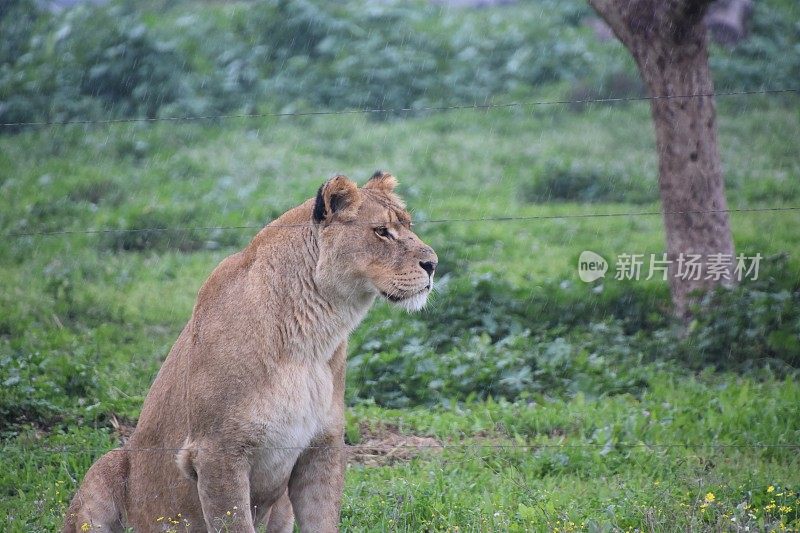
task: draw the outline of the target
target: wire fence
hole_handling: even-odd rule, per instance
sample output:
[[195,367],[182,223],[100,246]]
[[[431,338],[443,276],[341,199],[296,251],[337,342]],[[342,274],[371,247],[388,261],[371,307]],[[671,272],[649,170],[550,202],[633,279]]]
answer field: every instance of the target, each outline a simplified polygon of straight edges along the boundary
[[[528,444],[476,443],[443,443],[409,444],[364,444],[285,446],[268,446],[263,449],[281,451],[319,449],[334,449],[346,451],[373,450],[386,451],[404,449],[454,450],[465,452],[471,450],[529,450],[546,449],[567,450],[628,449],[775,449],[795,449],[800,451],[800,443],[719,443],[711,442],[697,443],[687,442],[683,443],[671,442],[666,443],[650,442],[562,443],[532,443]],[[44,451],[50,453],[106,453],[108,448],[76,446],[31,446],[27,449],[39,452]],[[136,453],[168,453],[173,454],[188,449],[180,447],[135,447],[125,446],[121,451]],[[195,446],[190,449],[196,451],[204,451],[204,448]],[[22,448],[16,445],[15,450]]]
[[[743,91],[734,91],[696,94],[593,98],[587,99],[522,101],[496,104],[483,104],[402,108],[358,109],[343,110],[273,113],[228,114],[166,117],[136,117],[89,120],[78,120],[0,123],[0,127],[87,125],[100,124],[169,122],[278,117],[324,116],[385,113],[438,112],[456,110],[485,110],[552,105],[567,105],[609,103],[697,98],[763,95],[794,94],[800,92],[799,88],[780,88]],[[703,214],[745,212],[791,211],[800,210],[800,205],[779,207],[747,207],[713,210],[654,211],[613,213],[585,213],[569,214],[427,219],[419,220],[415,224],[456,223],[465,222],[502,222],[563,219]],[[81,234],[102,234],[180,231],[231,231],[260,229],[263,225],[252,225],[118,228],[74,229],[8,232],[4,236],[8,238]],[[271,222],[270,228],[308,227],[312,224],[278,224]],[[375,224],[365,221],[365,225]]]
[[[646,216],[661,216],[699,214],[756,212],[775,212],[800,211],[800,206],[784,206],[780,207],[748,207],[712,210],[646,211],[603,213],[581,213],[550,215],[537,215],[425,219],[415,221],[413,225],[426,224],[463,223],[480,223],[526,221],[572,219],[629,217]],[[109,228],[16,232],[5,233],[6,238],[34,237],[128,233],[156,232],[223,231],[246,230],[262,229],[264,225],[238,225],[236,226],[188,226],[133,228]],[[278,223],[273,222],[267,222],[270,228],[308,228],[313,226],[313,222],[292,224]],[[353,222],[353,225],[369,226],[384,223],[380,221],[370,222]]]
[[607,104],[631,102],[701,98],[764,95],[774,95],[800,92],[800,88],[779,88],[742,91],[716,92],[692,94],[589,98],[562,100],[531,100],[503,103],[493,103],[464,105],[353,109],[341,110],[317,110],[301,112],[283,112],[195,115],[164,117],[129,117],[98,119],[83,119],[0,123],[0,127],[10,128],[17,127],[38,127],[80,125],[100,125],[132,123],[179,122],[237,119],[309,117],[318,116],[397,114],[452,111],[459,110],[491,110],[541,106]]

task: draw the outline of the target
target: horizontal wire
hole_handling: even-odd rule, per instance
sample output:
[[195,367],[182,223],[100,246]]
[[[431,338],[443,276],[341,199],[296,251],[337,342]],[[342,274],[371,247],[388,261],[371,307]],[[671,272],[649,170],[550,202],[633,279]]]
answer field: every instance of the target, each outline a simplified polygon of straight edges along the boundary
[[[445,444],[371,445],[367,444],[336,446],[270,446],[263,449],[272,450],[338,449],[349,451],[383,451],[423,449],[456,450],[464,451],[485,449],[508,450],[521,449],[529,450],[542,449],[588,449],[623,448],[632,449],[636,448],[667,449],[677,448],[690,449],[706,448],[729,449],[800,449],[800,443],[794,444],[779,443],[781,444],[762,443],[743,444],[713,443],[640,443],[624,443],[538,444]],[[39,451],[53,453],[65,453],[82,452],[103,453],[111,451],[142,453],[158,452],[163,453],[178,453],[186,448],[143,447],[139,448],[106,448],[71,446],[26,446],[21,448],[24,451]],[[14,446],[5,446],[5,451],[13,450]],[[203,450],[195,447],[191,450]]]
[[[601,213],[583,213],[555,215],[536,215],[432,219],[416,221],[413,225],[437,223],[481,222],[479,223],[543,220],[638,216],[701,214],[752,212],[765,212],[796,211],[800,210],[800,206],[735,208],[715,210],[652,211]],[[273,222],[264,225],[206,226],[162,227],[138,228],[110,228],[17,232],[5,233],[2,237],[12,238],[42,236],[52,236],[82,234],[136,233],[147,232],[182,231],[221,231],[270,228],[306,228],[314,226],[312,222],[289,224],[277,224]],[[383,221],[375,222],[359,222],[358,225],[368,225],[383,224]]]
[[767,95],[800,92],[800,88],[782,88],[774,89],[702,93],[694,94],[590,98],[567,100],[535,101],[523,101],[493,104],[483,104],[413,107],[353,109],[321,111],[254,113],[159,117],[136,117],[99,119],[95,120],[83,119],[57,121],[40,121],[0,123],[0,127],[25,127],[133,123],[172,122],[253,118],[322,116],[365,114],[377,114],[464,110],[485,110],[552,105],[587,104],[680,99],[756,95]]

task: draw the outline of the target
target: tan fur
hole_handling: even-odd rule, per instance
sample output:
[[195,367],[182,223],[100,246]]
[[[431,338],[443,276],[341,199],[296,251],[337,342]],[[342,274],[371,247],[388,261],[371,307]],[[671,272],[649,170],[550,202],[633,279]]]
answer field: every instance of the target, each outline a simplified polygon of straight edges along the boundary
[[70,506],[63,531],[121,531],[124,523],[141,532],[161,531],[177,519],[179,531],[253,531],[256,524],[267,522],[269,531],[291,531],[294,518],[303,531],[337,531],[344,473],[343,426],[346,340],[379,294],[411,310],[424,306],[437,259],[435,253],[410,230],[410,218],[393,190],[396,180],[388,173],[377,173],[363,189],[341,175],[322,186],[318,196],[289,211],[259,232],[246,249],[223,260],[200,289],[191,319],[178,338],[149,391],[135,432],[124,447],[107,453],[91,467]]

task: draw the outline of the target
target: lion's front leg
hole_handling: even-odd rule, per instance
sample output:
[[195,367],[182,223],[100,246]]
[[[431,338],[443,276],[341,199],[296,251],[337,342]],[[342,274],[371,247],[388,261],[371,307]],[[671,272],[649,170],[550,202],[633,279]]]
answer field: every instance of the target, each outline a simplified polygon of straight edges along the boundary
[[211,532],[231,532],[254,533],[254,526],[250,508],[250,498],[249,465],[244,457],[232,457],[219,451],[200,451],[194,465],[197,473],[197,488],[207,529]]
[[297,522],[302,532],[337,532],[338,528],[344,480],[345,456],[343,436],[340,430],[326,435],[313,441],[308,449],[301,454],[292,472],[289,482],[289,495]]

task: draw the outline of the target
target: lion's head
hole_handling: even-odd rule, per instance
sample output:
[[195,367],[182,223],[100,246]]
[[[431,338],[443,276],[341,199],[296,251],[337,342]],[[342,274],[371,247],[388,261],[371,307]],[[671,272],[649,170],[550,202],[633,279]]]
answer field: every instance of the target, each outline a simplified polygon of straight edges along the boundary
[[438,259],[433,249],[425,244],[411,229],[411,219],[402,201],[394,191],[397,181],[391,174],[379,171],[361,188],[344,176],[336,176],[321,186],[316,196],[312,218],[318,229],[319,259],[317,266],[317,278],[342,295],[356,299],[381,297],[410,311],[419,310],[424,306],[431,289]]

